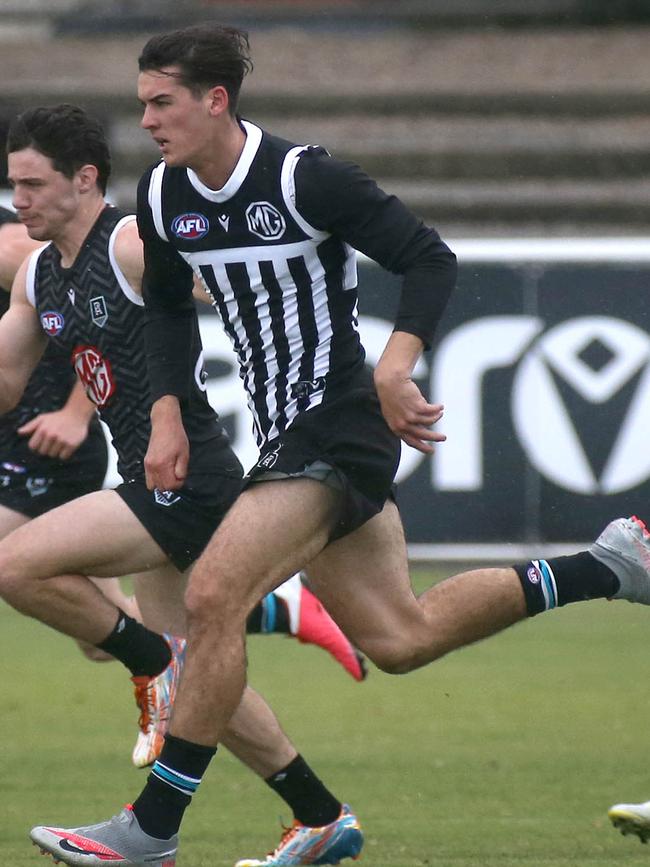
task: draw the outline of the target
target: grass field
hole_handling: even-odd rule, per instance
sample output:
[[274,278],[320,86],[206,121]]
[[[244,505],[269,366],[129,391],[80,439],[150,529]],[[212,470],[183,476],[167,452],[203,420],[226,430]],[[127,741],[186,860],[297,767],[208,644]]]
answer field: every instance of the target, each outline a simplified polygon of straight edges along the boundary
[[[409,677],[392,678],[373,669],[367,682],[358,686],[320,651],[277,636],[250,640],[250,681],[266,696],[303,754],[340,798],[351,801],[362,821],[367,839],[361,864],[369,867],[540,867],[649,865],[650,849],[612,831],[605,813],[612,801],[650,799],[650,746],[645,743],[650,713],[649,610],[622,603],[594,602],[539,617],[496,638],[463,650]],[[72,642],[2,606],[0,612],[2,651],[2,807],[0,825],[0,864],[21,867],[46,863],[28,841],[29,826],[39,823],[79,824],[106,818],[138,794],[146,776],[128,763],[136,727],[127,674],[119,664],[94,665],[84,660]],[[278,841],[280,818],[290,821],[284,803],[224,751],[214,760],[184,824],[178,867],[230,867],[238,857],[262,854]]]

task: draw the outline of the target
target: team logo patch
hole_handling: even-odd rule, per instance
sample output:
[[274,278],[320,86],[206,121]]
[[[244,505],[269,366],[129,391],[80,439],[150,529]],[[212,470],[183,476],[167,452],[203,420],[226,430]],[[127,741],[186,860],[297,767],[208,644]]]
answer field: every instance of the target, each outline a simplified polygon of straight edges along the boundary
[[173,491],[168,490],[162,491],[156,488],[154,491],[155,502],[162,506],[168,507],[173,505],[179,501],[181,497]]
[[108,317],[106,302],[104,296],[97,296],[90,299],[89,304],[91,318],[94,324],[101,328],[103,328],[107,321]]
[[534,584],[538,584],[541,580],[541,576],[540,571],[537,566],[533,565],[528,567],[527,573],[527,577],[530,583]]
[[274,205],[264,201],[251,203],[246,210],[246,218],[249,231],[264,240],[274,240],[282,237],[286,230],[286,223],[283,216]]
[[23,474],[27,472],[27,470],[25,466],[11,462],[3,462],[1,465],[2,469],[6,470],[9,472],[17,474]]
[[199,213],[186,213],[175,218],[172,224],[172,230],[173,234],[180,238],[187,240],[198,240],[204,237],[208,232],[210,227],[208,219],[203,215]]
[[105,406],[115,390],[115,383],[109,361],[105,359],[99,350],[92,346],[77,346],[72,354],[73,365],[78,378],[84,385],[88,398],[100,408]]
[[41,477],[29,477],[26,481],[26,488],[32,498],[45,494],[48,490],[52,481],[52,479]]
[[312,395],[323,391],[325,387],[325,377],[320,377],[314,380],[309,380],[299,381],[294,384],[291,389],[291,393],[293,397],[298,399],[302,398],[306,398]]
[[63,330],[65,322],[63,315],[56,311],[45,311],[40,317],[42,326],[45,332],[51,337],[58,336]]
[[263,469],[271,469],[277,462],[282,444],[279,444],[273,449],[267,452],[258,462],[258,466]]

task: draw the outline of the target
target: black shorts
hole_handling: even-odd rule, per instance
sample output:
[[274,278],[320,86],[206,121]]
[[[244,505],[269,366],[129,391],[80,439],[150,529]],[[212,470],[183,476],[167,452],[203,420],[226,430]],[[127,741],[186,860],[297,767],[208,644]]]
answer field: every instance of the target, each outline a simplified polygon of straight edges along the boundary
[[107,470],[108,452],[105,438],[101,430],[90,436],[71,458],[64,461],[40,456],[31,451],[23,440],[0,458],[0,505],[32,519],[72,500],[101,489]]
[[297,417],[287,431],[265,445],[257,463],[246,476],[245,484],[277,479],[303,477],[313,478],[341,490],[343,494],[342,513],[331,537],[332,541],[352,532],[382,510],[386,501],[393,496],[393,481],[398,468],[401,451],[400,439],[392,433],[381,412],[378,398],[374,390],[364,386],[350,389],[346,394]]
[[[211,473],[203,479],[201,494],[192,488],[184,487],[176,491],[148,491],[144,480],[134,480],[119,485],[115,490],[151,536],[178,569],[183,572],[199,557],[228,510],[243,488],[241,475]],[[205,492],[206,487],[210,489],[210,493]]]

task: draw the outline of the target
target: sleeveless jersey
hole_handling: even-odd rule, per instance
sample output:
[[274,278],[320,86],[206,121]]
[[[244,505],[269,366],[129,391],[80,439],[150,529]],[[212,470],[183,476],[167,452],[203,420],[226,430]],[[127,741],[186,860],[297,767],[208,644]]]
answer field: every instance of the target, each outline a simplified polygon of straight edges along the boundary
[[[144,302],[128,283],[114,255],[115,239],[122,226],[135,218],[107,206],[94,224],[71,267],[62,268],[60,253],[52,244],[32,255],[28,271],[27,292],[39,315],[42,326],[54,347],[68,358],[103,420],[108,425],[118,457],[118,471],[125,481],[144,478],[143,462],[150,434],[150,402],[143,332]],[[217,472],[240,475],[238,462],[229,448],[224,448],[227,438],[206,398],[200,338],[196,319],[191,348],[195,381],[189,399],[182,409],[184,426],[191,444],[190,474]]]
[[299,146],[270,135],[249,122],[240,121],[248,134],[240,160],[225,187],[217,192],[206,187],[191,169],[167,167],[161,161],[142,181],[138,211],[140,230],[146,244],[153,237],[152,256],[170,245],[201,278],[223,322],[237,355],[259,446],[281,434],[301,412],[317,406],[350,386],[351,376],[364,376],[364,353],[357,330],[356,260],[353,249],[339,238],[311,226],[295,206],[294,173],[298,160],[311,148]]
[[[18,405],[10,412],[0,417],[0,456],[4,457],[18,449],[25,450],[26,439],[15,432],[18,428],[39,414],[60,410],[66,402],[74,382],[74,374],[65,355],[54,346],[48,345],[42,358],[30,379]],[[10,294],[0,289],[0,317],[9,308]],[[3,207],[0,211],[0,225],[10,222],[18,222],[12,213]],[[95,424],[92,429],[93,436],[102,437],[100,425]]]

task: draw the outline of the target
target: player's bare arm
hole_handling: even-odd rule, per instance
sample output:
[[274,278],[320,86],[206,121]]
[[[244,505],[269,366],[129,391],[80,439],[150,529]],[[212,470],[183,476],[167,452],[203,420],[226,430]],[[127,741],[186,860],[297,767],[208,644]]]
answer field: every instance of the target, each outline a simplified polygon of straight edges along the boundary
[[17,404],[35,367],[43,354],[47,339],[41,327],[37,313],[27,299],[26,290],[26,276],[28,262],[23,262],[19,269],[13,284],[10,308],[0,320],[0,413],[7,413]]
[[117,263],[132,289],[137,295],[142,296],[142,280],[144,268],[143,246],[139,236],[136,221],[132,220],[121,227],[115,239],[114,254]]
[[403,332],[396,331],[391,336],[374,373],[374,379],[384,416],[392,431],[409,445],[424,453],[431,453],[434,449],[433,443],[442,442],[446,439],[445,435],[429,428],[443,416],[443,405],[428,403],[411,377],[412,371],[423,349],[423,342],[414,335]]
[[151,434],[148,448],[144,461],[147,486],[149,490],[174,490],[182,486],[187,475],[189,460],[189,443],[182,421],[179,399],[172,395],[165,395],[154,402],[151,412]]
[[40,455],[67,461],[86,439],[90,422],[95,414],[95,407],[87,397],[83,385],[76,381],[65,404],[59,411],[39,414],[16,430],[21,436],[28,437],[28,446]]

